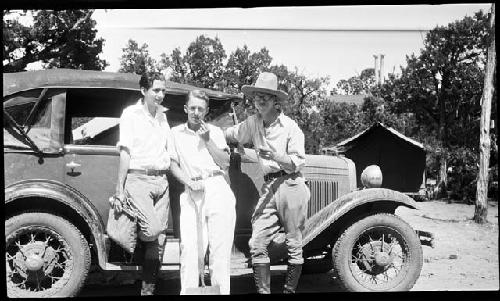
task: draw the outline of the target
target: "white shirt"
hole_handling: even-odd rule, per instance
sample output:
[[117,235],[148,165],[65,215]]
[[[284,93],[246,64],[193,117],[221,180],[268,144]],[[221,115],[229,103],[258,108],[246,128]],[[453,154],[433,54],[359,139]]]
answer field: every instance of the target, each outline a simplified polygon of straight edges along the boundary
[[[189,128],[186,123],[185,123],[172,128],[173,145],[168,147],[171,159],[179,163],[182,170],[191,178],[197,177],[199,176],[204,177],[211,172],[217,170],[222,170],[215,162],[208,150],[204,141],[200,138],[198,134]],[[228,146],[225,140],[224,135],[221,129],[208,123],[207,126],[210,131],[210,139],[213,140],[216,146],[221,149],[228,149]]]
[[256,151],[261,147],[269,148],[278,153],[287,154],[295,165],[295,170],[289,170],[279,165],[276,161],[264,159],[258,156],[264,174],[285,170],[286,172],[291,173],[300,171],[305,164],[305,159],[304,134],[295,121],[282,113],[280,113],[275,121],[269,127],[265,128],[262,119],[259,114],[252,115],[242,122],[232,127],[226,129],[226,136],[233,141],[237,141],[241,144],[252,143]]
[[168,169],[170,165],[170,158],[166,149],[168,140],[171,139],[171,130],[165,114],[166,108],[162,106],[158,106],[154,118],[144,106],[140,99],[136,104],[125,108],[120,118],[120,138],[117,146],[127,147],[130,152],[130,169],[155,169],[160,170]]

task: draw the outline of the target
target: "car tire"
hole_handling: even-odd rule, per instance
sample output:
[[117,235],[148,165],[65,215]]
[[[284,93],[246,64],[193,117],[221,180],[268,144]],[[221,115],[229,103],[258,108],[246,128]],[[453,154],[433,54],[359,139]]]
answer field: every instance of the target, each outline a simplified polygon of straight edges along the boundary
[[9,297],[35,298],[58,297],[72,297],[77,295],[84,283],[90,268],[91,256],[88,243],[79,230],[71,223],[62,217],[48,213],[40,212],[27,212],[12,217],[5,221],[7,292]]
[[380,213],[368,216],[356,222],[346,229],[335,244],[332,251],[333,271],[334,275],[339,281],[341,286],[348,291],[407,291],[411,289],[419,277],[423,262],[422,249],[419,238],[414,230],[405,222],[394,214]]

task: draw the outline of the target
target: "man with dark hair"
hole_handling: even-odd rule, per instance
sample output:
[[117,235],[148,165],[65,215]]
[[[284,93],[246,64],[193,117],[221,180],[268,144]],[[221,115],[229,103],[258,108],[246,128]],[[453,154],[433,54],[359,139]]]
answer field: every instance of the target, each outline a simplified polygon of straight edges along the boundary
[[129,198],[138,216],[138,239],[143,242],[145,251],[143,265],[141,295],[153,295],[166,241],[166,234],[169,205],[169,189],[166,172],[170,165],[170,158],[167,152],[167,142],[170,138],[170,128],[165,113],[165,109],[161,104],[164,98],[166,88],[164,79],[160,76],[152,76],[142,75],[139,82],[141,92],[143,96],[137,103],[124,109],[120,119],[120,137],[117,145],[120,149],[120,159],[117,184],[114,205],[120,209],[125,198]]
[[194,90],[189,93],[184,109],[187,114],[187,123],[172,128],[173,146],[168,148],[172,160],[171,171],[185,186],[185,190],[180,197],[180,230],[181,294],[185,294],[188,288],[198,287],[198,277],[197,218],[201,217],[203,259],[208,245],[209,251],[209,266],[212,285],[220,285],[220,294],[230,294],[230,263],[236,215],[235,208],[235,197],[225,177],[229,164],[229,151],[222,130],[203,121],[208,110],[209,97],[203,90]]
[[255,85],[246,85],[242,87],[242,92],[253,100],[258,113],[248,117],[245,121],[226,130],[225,134],[227,140],[241,144],[252,143],[257,153],[264,177],[264,183],[261,189],[259,199],[252,217],[252,236],[249,243],[255,282],[258,293],[270,293],[270,260],[267,247],[278,232],[283,226],[286,236],[286,243],[288,251],[288,266],[283,293],[295,293],[303,263],[302,248],[302,237],[310,192],[300,171],[305,164],[304,134],[295,122],[281,112],[281,102],[289,96],[284,92],[279,90],[276,74],[264,72],[259,75]]

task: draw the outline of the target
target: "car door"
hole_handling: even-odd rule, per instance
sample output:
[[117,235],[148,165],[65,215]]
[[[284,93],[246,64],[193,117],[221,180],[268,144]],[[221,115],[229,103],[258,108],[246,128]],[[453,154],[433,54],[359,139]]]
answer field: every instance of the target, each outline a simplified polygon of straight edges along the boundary
[[119,162],[119,152],[116,146],[119,133],[119,118],[122,111],[132,100],[137,95],[133,91],[114,89],[102,89],[81,88],[68,90],[66,104],[65,136],[64,152],[65,166],[64,175],[66,184],[74,188],[90,200],[98,211],[105,226],[110,206],[108,200],[115,192]]

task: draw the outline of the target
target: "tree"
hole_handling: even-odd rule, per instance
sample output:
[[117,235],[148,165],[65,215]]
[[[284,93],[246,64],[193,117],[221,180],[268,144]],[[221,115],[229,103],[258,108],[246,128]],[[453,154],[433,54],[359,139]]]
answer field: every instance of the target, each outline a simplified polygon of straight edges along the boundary
[[490,145],[491,143],[489,130],[490,128],[491,101],[493,96],[494,82],[494,75],[496,64],[495,35],[495,5],[493,2],[490,17],[490,25],[491,35],[487,58],[486,75],[484,82],[484,87],[481,102],[482,102],[480,136],[480,158],[479,175],[477,183],[477,193],[475,205],[474,221],[478,223],[483,223],[487,222],[487,209],[488,175],[488,169],[490,162]]
[[196,40],[189,45],[185,54],[183,60],[187,67],[187,72],[186,76],[189,83],[196,86],[205,88],[216,89],[218,88],[216,84],[221,80],[224,72],[224,60],[226,57],[225,51],[218,37],[214,39],[201,35],[196,38]]
[[140,47],[136,41],[129,39],[125,48],[122,48],[123,53],[120,59],[120,68],[117,72],[142,74],[146,73],[150,74],[151,73],[160,72],[159,67],[154,59],[150,57],[148,47],[145,43]]
[[25,70],[29,63],[41,62],[44,68],[67,68],[97,70],[102,70],[108,65],[105,60],[98,59],[102,49],[104,39],[96,39],[97,30],[95,28],[96,23],[91,17],[94,10],[37,10],[29,11],[33,20],[33,25],[23,25],[19,20],[19,16],[26,16],[28,12],[11,11],[3,10],[3,31],[4,49],[3,54],[4,60],[3,67],[5,72],[16,72]]
[[354,76],[346,80],[344,79],[340,80],[337,84],[337,88],[345,93],[345,94],[350,95],[368,94],[373,87],[375,87],[375,75],[374,68],[368,68],[363,70],[359,76]]
[[269,52],[266,48],[262,48],[259,52],[251,53],[247,46],[245,45],[241,48],[237,48],[234,52],[230,54],[228,61],[225,67],[224,79],[227,83],[228,92],[238,93],[243,85],[250,85],[254,83],[257,78],[259,73],[269,68],[272,58],[269,54]]
[[439,179],[442,192],[444,192],[448,183],[447,174],[447,163],[451,147],[464,146],[468,148],[477,147],[478,139],[478,131],[479,103],[482,92],[481,82],[483,82],[488,32],[487,16],[480,10],[472,17],[467,17],[444,26],[436,27],[427,34],[424,43],[424,47],[419,55],[407,56],[407,67],[402,68],[402,73],[400,77],[390,81],[381,88],[381,94],[395,111],[401,113],[413,113],[422,131],[429,135],[436,135],[439,144],[436,149],[439,153],[440,166]]
[[172,51],[171,55],[166,55],[165,53],[161,54],[161,58],[159,63],[159,67],[162,71],[168,68],[172,68],[173,73],[170,80],[180,83],[187,83],[187,79],[188,65],[184,62],[184,58],[182,55],[179,46]]

